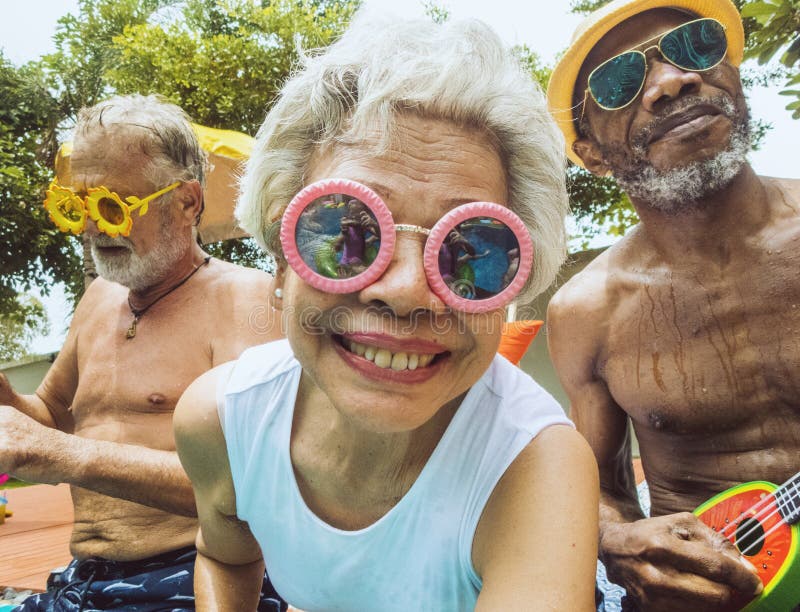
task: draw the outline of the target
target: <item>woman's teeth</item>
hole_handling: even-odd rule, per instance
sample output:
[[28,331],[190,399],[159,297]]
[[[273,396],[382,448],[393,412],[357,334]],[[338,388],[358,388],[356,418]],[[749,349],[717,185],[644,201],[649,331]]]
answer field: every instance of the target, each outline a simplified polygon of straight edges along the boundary
[[377,366],[386,369],[390,368],[395,371],[408,370],[412,370],[425,367],[430,364],[435,355],[431,354],[423,354],[404,352],[393,353],[386,349],[366,345],[353,341],[345,341],[345,345],[351,352],[363,357],[372,362]]

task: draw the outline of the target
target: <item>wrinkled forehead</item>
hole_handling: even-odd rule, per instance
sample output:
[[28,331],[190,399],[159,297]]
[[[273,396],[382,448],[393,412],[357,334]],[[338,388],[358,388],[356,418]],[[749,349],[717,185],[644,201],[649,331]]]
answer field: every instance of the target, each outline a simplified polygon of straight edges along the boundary
[[602,37],[587,56],[579,73],[574,92],[575,97],[578,101],[582,100],[589,74],[600,64],[612,57],[627,50],[634,48],[683,23],[697,19],[697,15],[682,10],[669,8],[659,8],[642,12],[618,24]]
[[140,129],[119,124],[108,126],[97,126],[75,134],[70,159],[70,165],[73,187],[79,189],[114,182],[141,175],[144,171],[151,159],[145,138]]

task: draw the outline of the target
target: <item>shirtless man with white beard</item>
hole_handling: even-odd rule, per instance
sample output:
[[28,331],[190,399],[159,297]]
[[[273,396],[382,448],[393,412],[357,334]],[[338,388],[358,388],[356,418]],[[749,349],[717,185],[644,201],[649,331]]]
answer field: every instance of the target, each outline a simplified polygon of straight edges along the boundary
[[[708,498],[739,483],[763,479],[781,485],[800,470],[800,231],[800,182],[757,176],[745,159],[749,146],[749,119],[738,70],[744,42],[739,12],[729,0],[615,0],[588,17],[553,73],[548,93],[550,107],[565,134],[570,158],[598,176],[612,175],[627,192],[640,218],[639,224],[564,286],[551,301],[547,319],[551,354],[571,403],[571,416],[594,450],[601,473],[600,555],[612,580],[627,588],[626,609],[663,610],[738,610],[763,589],[753,568],[729,542],[690,513]],[[638,504],[631,463],[629,420],[635,430],[652,502],[650,518],[645,518]]]
[[[197,244],[193,231],[202,211],[205,156],[183,111],[153,96],[116,97],[81,112],[74,132],[70,185],[51,184],[47,205],[56,220],[79,222],[82,215],[99,277],[92,283],[78,305],[64,346],[35,395],[19,395],[0,375],[0,470],[31,482],[71,484],[75,521],[70,547],[75,558],[60,576],[54,576],[55,591],[29,598],[19,610],[78,610],[82,609],[195,610],[192,583],[197,523],[192,487],[176,455],[172,426],[174,406],[186,387],[203,372],[237,357],[243,349],[281,337],[279,325],[273,321],[267,299],[274,292],[270,275],[210,258]],[[278,610],[282,606],[265,579],[261,610]]]

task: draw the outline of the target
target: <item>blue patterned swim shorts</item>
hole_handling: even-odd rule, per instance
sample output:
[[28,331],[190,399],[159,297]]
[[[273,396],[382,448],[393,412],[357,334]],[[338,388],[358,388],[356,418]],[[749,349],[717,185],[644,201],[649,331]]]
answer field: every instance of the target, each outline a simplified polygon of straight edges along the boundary
[[[51,575],[48,581],[48,591],[28,598],[12,612],[92,612],[98,610],[111,610],[119,612],[183,612],[195,610],[193,587],[194,564],[197,553],[195,547],[187,547],[145,559],[129,562],[120,562],[99,558],[75,559],[62,571]],[[280,599],[265,574],[258,612],[284,612],[288,606]]]

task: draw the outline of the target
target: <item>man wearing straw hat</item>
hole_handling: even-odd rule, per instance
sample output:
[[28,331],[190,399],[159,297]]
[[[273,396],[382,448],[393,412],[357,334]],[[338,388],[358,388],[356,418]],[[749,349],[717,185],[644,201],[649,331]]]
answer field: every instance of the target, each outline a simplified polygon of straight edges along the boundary
[[[549,105],[565,136],[569,158],[598,176],[613,175],[629,196],[641,222],[563,287],[549,304],[548,321],[551,354],[571,403],[571,415],[595,451],[602,477],[600,553],[611,579],[627,588],[626,603],[647,610],[739,609],[764,588],[751,563],[729,542],[690,513],[711,496],[743,482],[761,480],[781,484],[800,470],[800,249],[800,182],[756,176],[745,157],[750,145],[749,118],[738,70],[745,42],[740,15],[730,0],[615,0],[589,16],[579,27],[566,53],[553,72],[548,92]],[[639,507],[632,469],[629,421],[637,437],[652,505],[647,519]]]
[[[178,460],[171,426],[175,404],[187,385],[209,369],[237,357],[245,348],[280,337],[280,325],[271,324],[268,297],[273,291],[273,279],[265,273],[210,258],[196,242],[194,232],[203,208],[205,155],[183,110],[155,96],[129,95],[112,98],[79,112],[70,164],[70,178],[60,177],[50,184],[45,205],[59,227],[77,234],[85,231],[100,278],[92,282],[77,307],[65,344],[34,396],[17,394],[0,375],[0,470],[35,483],[70,483],[75,519],[70,545],[74,559],[62,573],[51,576],[52,591],[26,599],[21,611],[137,610],[141,612],[195,610],[192,582],[197,524],[195,500],[189,480]],[[261,610],[277,610],[286,606],[264,591]]]

